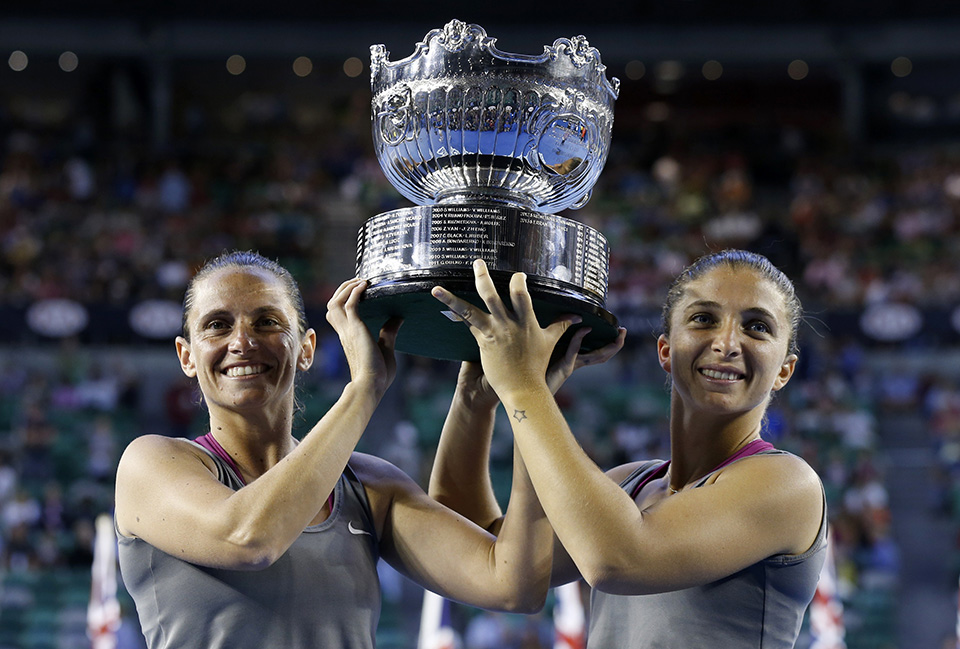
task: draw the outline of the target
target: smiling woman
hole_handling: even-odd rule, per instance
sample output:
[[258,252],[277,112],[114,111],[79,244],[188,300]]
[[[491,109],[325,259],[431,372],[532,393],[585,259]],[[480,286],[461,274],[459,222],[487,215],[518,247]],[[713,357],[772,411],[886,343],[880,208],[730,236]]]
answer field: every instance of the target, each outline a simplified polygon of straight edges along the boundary
[[317,340],[313,330],[307,330],[299,293],[291,291],[288,277],[269,267],[245,266],[242,273],[238,267],[228,267],[205,273],[201,281],[192,282],[186,301],[184,335],[177,339],[177,348],[184,374],[197,378],[209,408],[218,408],[220,400],[229,399],[234,408],[246,404],[263,409],[269,405],[265,400],[269,395],[277,399],[273,407],[287,409],[296,371],[310,369]]
[[299,442],[292,434],[296,373],[309,369],[315,357],[316,333],[306,325],[300,292],[288,271],[257,254],[230,253],[208,263],[192,280],[185,295],[183,330],[175,342],[183,373],[197,379],[209,414],[210,432],[192,441],[145,434],[130,443],[119,463],[116,484],[116,522],[124,582],[135,601],[148,648],[213,649],[374,647],[380,603],[377,563],[380,558],[427,589],[476,606],[521,611],[537,610],[546,598],[550,531],[524,474],[515,474],[516,491],[506,518],[522,520],[525,526],[507,522],[499,539],[429,498],[415,482],[388,462],[353,451],[395,373],[394,344],[400,323],[390,321],[375,339],[356,311],[367,282],[355,278],[342,283],[328,303],[327,319],[338,335],[350,368],[350,379],[338,401]]
[[[751,414],[762,417],[770,395],[784,386],[792,375],[797,361],[795,324],[799,319],[799,305],[789,284],[778,283],[778,271],[763,258],[736,256],[732,252],[725,257],[711,257],[699,262],[699,267],[682,274],[671,290],[663,314],[663,332],[658,341],[659,363],[669,374],[687,414],[708,416],[711,406],[738,409],[752,423]],[[759,425],[748,426],[759,431]]]
[[[523,274],[514,275],[510,285],[511,310],[501,300],[482,261],[474,263],[476,286],[490,313],[474,308],[469,324],[480,348],[483,374],[511,417],[516,444],[547,517],[560,543],[554,547],[553,585],[581,577],[592,586],[588,647],[677,648],[712,646],[793,648],[805,610],[814,593],[825,554],[826,518],[824,491],[816,474],[801,458],[778,450],[760,437],[770,395],[788,385],[798,358],[796,341],[801,309],[790,281],[763,256],[731,249],[695,261],[674,282],[663,309],[663,331],[657,342],[659,364],[671,379],[670,459],[635,462],[603,471],[585,454],[563,418],[544,372],[555,342],[570,324],[570,319],[541,328],[533,314]],[[457,490],[456,483],[479,484],[487,468],[489,436],[451,426],[444,429],[431,478],[431,493],[468,517],[482,512],[485,525],[497,516],[494,496],[486,489]],[[469,305],[438,286],[433,295],[456,313]]]

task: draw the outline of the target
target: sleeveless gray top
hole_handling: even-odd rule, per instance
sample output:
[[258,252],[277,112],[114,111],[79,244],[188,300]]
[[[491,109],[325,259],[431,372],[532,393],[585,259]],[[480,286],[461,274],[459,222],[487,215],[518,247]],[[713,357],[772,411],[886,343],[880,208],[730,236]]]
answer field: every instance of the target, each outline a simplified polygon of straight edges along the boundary
[[[191,564],[163,552],[140,539],[118,535],[120,568],[124,585],[134,600],[148,649],[373,649],[380,610],[380,585],[376,569],[379,553],[375,527],[364,487],[348,466],[334,488],[332,513],[324,522],[307,528],[281,558],[267,568],[257,571],[240,571],[209,568]],[[237,491],[244,483],[223,459],[204,449],[217,462],[219,481]]]
[[[594,589],[591,594],[590,620],[587,649],[693,649],[719,647],[726,649],[792,649],[798,636],[804,613],[814,594],[825,557],[827,521],[824,501],[824,515],[816,541],[808,551],[800,555],[775,555],[713,583],[671,592],[634,596],[607,594]],[[628,493],[662,467],[661,460],[643,463],[621,485]],[[760,453],[786,453],[776,449]],[[708,475],[695,486],[703,486]]]

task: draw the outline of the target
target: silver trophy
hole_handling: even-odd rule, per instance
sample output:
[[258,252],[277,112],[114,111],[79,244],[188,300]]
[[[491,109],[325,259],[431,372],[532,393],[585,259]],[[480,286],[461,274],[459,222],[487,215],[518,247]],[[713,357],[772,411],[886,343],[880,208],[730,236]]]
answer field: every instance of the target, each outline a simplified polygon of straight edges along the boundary
[[397,350],[428,357],[457,360],[479,360],[477,345],[466,327],[429,294],[432,287],[439,284],[477,305],[483,305],[474,288],[472,261],[482,257],[504,298],[511,274],[525,271],[538,320],[545,325],[564,313],[576,313],[590,329],[581,349],[595,349],[616,338],[617,319],[604,309],[607,289],[609,252],[605,237],[595,229],[555,213],[584,206],[608,156],[619,80],[607,77],[598,51],[582,36],[558,39],[538,56],[502,53],[481,26],[453,20],[442,29],[431,30],[409,57],[392,63],[383,45],[371,46],[372,126],[375,149],[380,165],[393,186],[416,206],[382,213],[367,220],[358,234],[357,273],[370,281],[360,308],[365,321],[376,332],[392,315],[405,318],[397,342]]

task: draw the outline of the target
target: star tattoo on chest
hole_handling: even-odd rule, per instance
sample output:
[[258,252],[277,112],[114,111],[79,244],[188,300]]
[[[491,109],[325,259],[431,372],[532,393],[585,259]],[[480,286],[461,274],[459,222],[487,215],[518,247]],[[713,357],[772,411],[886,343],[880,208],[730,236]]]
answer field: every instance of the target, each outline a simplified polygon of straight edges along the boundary
[[524,410],[515,410],[513,416],[515,420],[519,422],[523,420],[527,419],[527,417]]

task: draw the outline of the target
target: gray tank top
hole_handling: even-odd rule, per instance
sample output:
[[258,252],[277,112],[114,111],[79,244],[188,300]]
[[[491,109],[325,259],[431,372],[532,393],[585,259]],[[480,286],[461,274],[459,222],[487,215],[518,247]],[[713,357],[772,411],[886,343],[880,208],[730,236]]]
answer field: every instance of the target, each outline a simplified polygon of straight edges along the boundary
[[[377,533],[363,486],[348,465],[334,489],[332,512],[326,521],[307,528],[281,558],[263,571],[234,571],[197,566],[160,551],[144,541],[119,535],[119,558],[123,583],[135,601],[143,633],[150,649],[373,649],[380,610],[380,585],[376,568],[379,557]],[[216,462],[221,483],[238,490],[243,482],[223,459],[204,449]]]
[[[701,586],[659,594],[632,596],[613,595],[594,590],[591,594],[590,620],[587,649],[692,649],[719,647],[726,649],[792,649],[798,636],[804,613],[814,594],[825,557],[827,521],[824,501],[824,515],[816,541],[808,551],[800,555],[776,555],[761,561],[723,579]],[[661,460],[642,464],[621,485],[628,493],[662,467]],[[786,453],[777,449],[760,453]],[[703,486],[708,475],[695,486]]]

